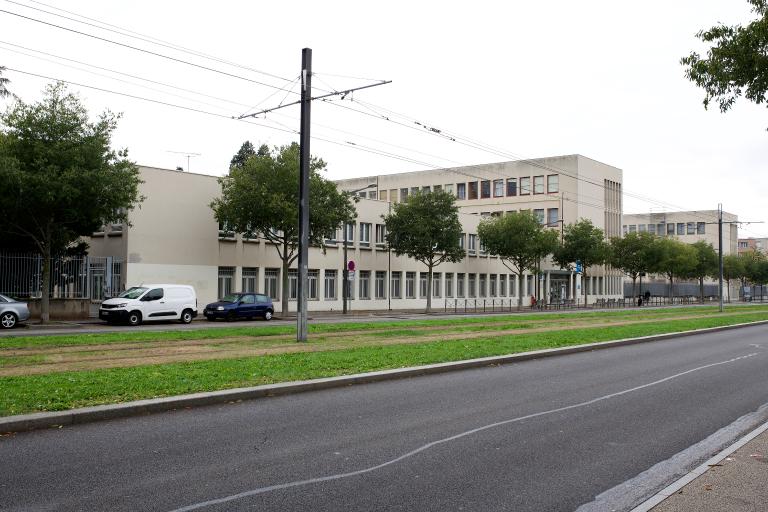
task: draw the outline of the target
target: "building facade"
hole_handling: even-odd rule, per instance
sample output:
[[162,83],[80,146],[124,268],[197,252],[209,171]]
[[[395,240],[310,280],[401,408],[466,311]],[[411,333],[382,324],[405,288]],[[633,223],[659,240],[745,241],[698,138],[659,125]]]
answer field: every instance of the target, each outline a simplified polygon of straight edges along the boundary
[[758,238],[751,237],[747,238],[738,238],[738,253],[741,254],[751,252],[759,252],[765,255],[768,255],[768,238]]
[[[529,209],[555,230],[584,216],[611,234],[621,232],[621,170],[577,155],[573,156],[362,178],[337,182],[341,190],[365,189],[357,206],[358,218],[347,229],[347,260],[355,262],[355,275],[348,285],[351,310],[424,309],[428,292],[435,308],[457,301],[515,302],[520,295],[528,301],[538,285],[538,295],[546,300],[580,299],[582,290],[581,277],[544,261],[539,283],[530,274],[519,280],[498,258],[488,254],[478,240],[477,227],[484,216]],[[128,225],[107,226],[90,240],[91,255],[122,257],[125,262],[121,278],[124,287],[151,282],[190,284],[196,289],[201,306],[231,291],[259,291],[272,296],[277,311],[281,310],[281,262],[273,245],[262,238],[246,238],[219,228],[209,204],[221,191],[216,177],[141,166],[141,193],[147,199],[131,213]],[[383,218],[391,209],[390,198],[398,202],[413,192],[441,188],[457,195],[466,257],[460,263],[444,263],[435,269],[433,289],[427,290],[427,267],[405,256],[397,257],[386,248]],[[340,228],[322,246],[309,248],[309,310],[342,310],[342,285],[344,233]],[[621,276],[615,271],[596,267],[584,284],[591,298],[621,296]],[[295,268],[288,271],[289,310],[296,310],[297,272]]]
[[[718,210],[703,210],[699,211],[665,212],[641,214],[625,214],[622,229],[622,235],[635,232],[648,232],[655,235],[675,237],[682,242],[692,244],[701,241],[709,243],[716,251],[719,245],[718,230]],[[723,212],[723,255],[737,254],[738,248],[738,216],[731,213]]]

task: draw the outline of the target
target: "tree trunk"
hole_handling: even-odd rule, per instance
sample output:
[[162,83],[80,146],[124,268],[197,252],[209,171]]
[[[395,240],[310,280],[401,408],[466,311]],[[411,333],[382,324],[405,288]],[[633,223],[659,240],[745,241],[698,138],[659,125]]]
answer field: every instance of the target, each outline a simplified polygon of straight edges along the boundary
[[41,299],[41,323],[44,324],[48,323],[50,319],[50,294],[51,272],[51,252],[50,243],[46,243],[43,247],[42,256],[42,276]]
[[433,270],[433,266],[428,264],[428,269],[427,292],[427,296],[426,313],[430,313],[431,311],[432,288]]
[[726,279],[727,293],[727,302],[729,303],[731,302],[730,291],[730,279]]
[[637,294],[636,293],[636,285],[637,277],[635,274],[632,279],[632,295],[633,299]]
[[672,303],[673,293],[673,274],[670,274],[668,275],[669,279],[669,296],[670,304]]
[[704,278],[700,276],[699,280],[700,302],[703,303],[704,301]]
[[522,310],[522,303],[523,295],[522,297],[523,285],[523,274],[521,271],[517,276],[517,281],[516,285],[517,285],[518,306],[518,310]]
[[583,277],[582,282],[584,297],[585,307],[586,309],[588,301],[587,282],[588,277],[587,275],[586,266],[583,266],[584,270],[583,271]]
[[281,295],[282,311],[282,316],[286,317],[289,311],[288,308],[289,293],[288,278],[288,274],[289,266],[287,258],[282,260],[282,279],[281,277],[282,285]]

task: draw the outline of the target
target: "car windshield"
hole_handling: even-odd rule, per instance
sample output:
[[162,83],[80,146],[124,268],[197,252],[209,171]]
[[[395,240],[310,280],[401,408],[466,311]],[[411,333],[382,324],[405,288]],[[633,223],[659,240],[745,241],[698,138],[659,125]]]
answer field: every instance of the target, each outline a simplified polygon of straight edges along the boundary
[[239,301],[241,296],[238,294],[228,294],[220,299],[220,302],[229,302],[233,303]]
[[132,287],[119,294],[118,298],[136,299],[140,297],[143,293],[147,291],[148,288],[144,287]]

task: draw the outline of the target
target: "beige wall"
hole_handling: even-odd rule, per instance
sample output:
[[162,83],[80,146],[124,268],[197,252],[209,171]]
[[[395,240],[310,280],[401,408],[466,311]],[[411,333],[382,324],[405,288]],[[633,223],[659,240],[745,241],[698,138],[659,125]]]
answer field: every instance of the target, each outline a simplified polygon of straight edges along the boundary
[[[652,224],[658,227],[659,223],[665,225],[665,231],[664,236],[666,236],[666,225],[675,224],[675,233],[674,237],[683,242],[691,244],[702,240],[710,244],[717,250],[719,244],[718,235],[718,210],[703,210],[701,211],[665,212],[642,214],[625,214],[623,218],[622,233],[630,232],[633,225],[639,230],[641,225],[647,226],[643,229],[648,230],[648,225]],[[723,212],[723,255],[737,254],[738,248],[738,228],[736,223],[738,216],[731,213]],[[677,235],[677,223],[683,223],[686,235]],[[687,224],[693,222],[695,234],[687,234]],[[698,234],[697,224],[704,222],[704,234]]]

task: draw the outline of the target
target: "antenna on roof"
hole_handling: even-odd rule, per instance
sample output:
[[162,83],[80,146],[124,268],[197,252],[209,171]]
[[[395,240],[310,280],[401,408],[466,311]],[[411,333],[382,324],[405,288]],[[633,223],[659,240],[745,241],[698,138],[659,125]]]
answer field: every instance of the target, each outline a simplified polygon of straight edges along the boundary
[[[189,172],[190,170],[190,158],[192,157],[201,156],[201,154],[197,153],[186,152],[174,151],[167,150],[166,152],[170,152],[171,153],[185,155],[187,158],[187,166],[186,171]],[[178,166],[176,170],[179,170]]]

